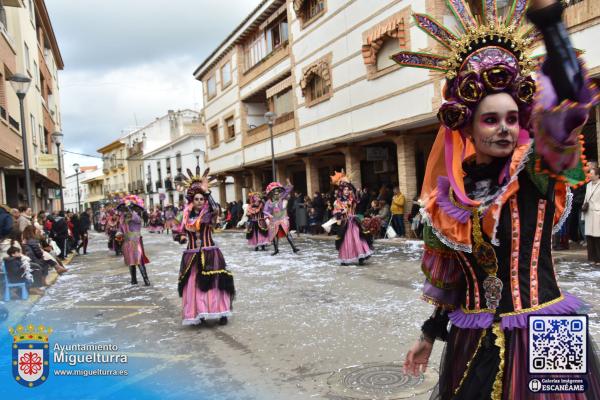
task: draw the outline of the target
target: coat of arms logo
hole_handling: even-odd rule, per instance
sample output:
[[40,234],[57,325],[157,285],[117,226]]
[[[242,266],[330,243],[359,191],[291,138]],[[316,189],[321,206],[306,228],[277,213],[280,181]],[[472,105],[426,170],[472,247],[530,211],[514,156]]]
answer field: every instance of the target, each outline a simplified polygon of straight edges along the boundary
[[47,380],[49,373],[49,346],[48,337],[52,332],[52,328],[48,328],[43,325],[36,327],[31,323],[26,327],[19,325],[14,329],[9,327],[9,332],[13,336],[12,355],[12,369],[14,379],[21,385],[32,388],[40,385]]

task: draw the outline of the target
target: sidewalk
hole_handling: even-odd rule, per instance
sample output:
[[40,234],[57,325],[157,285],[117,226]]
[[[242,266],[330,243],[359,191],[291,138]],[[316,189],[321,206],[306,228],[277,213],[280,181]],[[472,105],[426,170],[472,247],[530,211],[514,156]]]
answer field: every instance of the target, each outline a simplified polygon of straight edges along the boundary
[[[9,317],[4,321],[0,322],[1,329],[9,327],[13,327],[20,323],[24,317],[40,299],[44,295],[37,295],[29,294],[28,300],[22,300],[13,298],[10,302],[1,302],[9,311]],[[51,269],[48,274],[46,281],[49,285],[45,287],[45,292],[56,282],[59,276],[57,272],[53,269]],[[68,266],[76,255],[76,253],[70,253],[63,262],[64,266]]]

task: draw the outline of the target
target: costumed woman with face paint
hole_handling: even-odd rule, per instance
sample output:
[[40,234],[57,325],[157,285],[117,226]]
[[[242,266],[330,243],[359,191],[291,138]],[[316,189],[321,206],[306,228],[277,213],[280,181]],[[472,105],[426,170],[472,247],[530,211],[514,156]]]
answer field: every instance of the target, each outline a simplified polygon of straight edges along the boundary
[[226,325],[231,314],[232,304],[235,294],[233,275],[226,268],[225,260],[221,251],[212,238],[212,230],[220,211],[219,205],[214,202],[209,190],[208,169],[201,177],[199,167],[197,167],[195,176],[189,169],[187,172],[189,177],[185,182],[187,204],[184,210],[182,223],[180,230],[187,234],[187,248],[182,255],[178,284],[178,291],[183,302],[182,311],[183,325],[197,325],[203,323],[207,320],[217,319],[221,325]]
[[425,370],[435,339],[447,341],[441,362],[439,383],[431,399],[600,399],[600,373],[597,349],[588,336],[587,373],[571,377],[583,377],[589,385],[585,393],[543,393],[534,395],[529,391],[528,356],[528,315],[570,315],[581,313],[582,301],[559,288],[551,254],[551,236],[565,221],[571,206],[570,186],[576,186],[585,181],[582,141],[578,134],[588,118],[589,110],[599,99],[572,47],[561,19],[563,5],[553,0],[532,0],[527,15],[542,34],[547,54],[538,70],[529,53],[535,39],[523,24],[528,0],[514,0],[508,16],[498,17],[495,1],[483,1],[483,18],[475,18],[464,0],[447,0],[448,4],[465,33],[456,34],[426,15],[415,15],[416,24],[446,47],[447,55],[400,52],[392,57],[401,65],[425,67],[444,72],[447,79],[443,92],[446,102],[441,106],[438,116],[442,124],[428,160],[421,198],[425,205],[421,210],[426,224],[423,235],[425,244],[422,267],[426,277],[423,298],[436,306],[433,314],[422,326],[422,333],[405,358],[405,372],[415,375]]
[[129,266],[131,277],[131,284],[137,284],[136,267],[138,267],[142,276],[145,285],[149,287],[150,283],[147,273],[146,266],[150,261],[146,256],[142,240],[141,231],[142,222],[141,215],[144,210],[143,206],[144,204],[142,199],[135,195],[127,195],[122,198],[117,208],[121,215],[119,221],[119,231],[123,236],[122,252],[123,254],[125,265]]
[[265,251],[270,242],[269,237],[269,226],[266,219],[266,216],[263,211],[265,205],[260,192],[250,192],[248,195],[248,202],[244,210],[244,215],[247,219],[246,226],[246,235],[248,246],[256,251],[261,250]]
[[336,172],[331,178],[332,185],[337,187],[336,195],[336,199],[333,206],[333,219],[322,226],[328,231],[330,226],[332,231],[336,234],[336,239],[335,244],[338,251],[338,258],[342,265],[358,262],[359,265],[363,265],[365,260],[369,258],[373,253],[373,240],[372,235],[364,231],[359,221],[355,215],[355,211],[358,200],[356,194],[356,190],[344,172]]
[[267,200],[264,207],[264,213],[267,217],[269,226],[269,241],[273,243],[274,249],[272,255],[279,254],[279,239],[285,237],[291,246],[294,253],[298,252],[299,250],[294,243],[289,232],[289,218],[287,212],[287,205],[289,196],[293,189],[293,187],[288,179],[285,187],[278,182],[272,182],[267,186],[265,191],[267,196]]

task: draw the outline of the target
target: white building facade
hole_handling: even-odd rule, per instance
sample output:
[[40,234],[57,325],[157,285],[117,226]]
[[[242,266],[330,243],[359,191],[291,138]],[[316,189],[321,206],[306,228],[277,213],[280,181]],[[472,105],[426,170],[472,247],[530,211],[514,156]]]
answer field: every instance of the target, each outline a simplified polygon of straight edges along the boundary
[[[272,178],[270,132],[264,117],[266,110],[277,113],[273,128],[277,180],[291,179],[298,191],[309,194],[330,189],[329,176],[343,168],[357,186],[377,190],[383,185],[398,186],[409,199],[420,192],[427,158],[439,127],[436,114],[441,103],[442,77],[425,69],[399,67],[388,58],[400,50],[438,53],[440,45],[417,27],[412,18],[412,13],[425,13],[451,26],[454,19],[444,0],[264,0],[193,73],[202,83],[206,129],[209,137],[208,164],[212,171],[235,180],[233,194],[230,198],[224,184],[219,192],[230,201],[240,198],[247,189],[263,189]],[[584,58],[593,78],[600,78],[600,48],[593,43],[600,32],[600,3],[596,0],[570,1],[564,15],[575,46],[585,50]],[[595,108],[584,130],[587,160],[598,160],[599,109]],[[481,0],[467,0],[476,14],[481,8]],[[500,14],[505,15],[509,2],[499,0]]]
[[[152,209],[156,206],[174,205],[178,207],[185,204],[184,192],[177,192],[178,180],[182,179],[182,173],[186,178],[188,169],[195,173],[197,164],[203,172],[206,167],[206,135],[197,133],[185,134],[166,144],[144,155],[143,160],[143,167],[147,189],[145,201],[147,209]],[[194,154],[194,150],[200,150],[199,157]]]
[[[74,173],[73,168],[69,167],[69,172],[70,174],[64,177],[65,184],[64,195],[64,203],[65,211],[81,212],[85,210],[86,203],[88,202],[88,198],[89,190],[88,185],[83,182],[97,175],[102,172],[94,166],[90,167],[80,167],[80,170],[79,174]],[[77,191],[79,187],[79,204],[78,202]]]

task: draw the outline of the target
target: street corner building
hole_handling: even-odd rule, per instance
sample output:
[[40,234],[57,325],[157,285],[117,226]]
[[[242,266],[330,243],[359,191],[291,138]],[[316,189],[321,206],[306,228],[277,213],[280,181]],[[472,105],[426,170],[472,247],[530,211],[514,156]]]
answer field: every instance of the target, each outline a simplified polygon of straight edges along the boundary
[[[201,82],[204,99],[203,115],[208,139],[207,160],[211,173],[219,176],[220,185],[214,198],[221,203],[241,200],[272,181],[270,131],[265,115],[269,111],[276,113],[272,128],[277,181],[283,182],[289,177],[298,192],[311,195],[332,190],[328,177],[343,168],[357,188],[379,189],[383,185],[398,186],[408,200],[420,193],[425,175],[425,166],[439,126],[436,114],[442,102],[443,74],[421,69],[400,67],[389,56],[404,50],[437,54],[443,46],[420,29],[412,14],[426,14],[441,22],[454,19],[444,0],[383,0],[361,1],[307,0],[265,0],[260,3],[214,50],[192,73]],[[568,2],[564,17],[575,47],[586,50],[584,57],[593,80],[600,78],[600,50],[593,40],[600,32],[600,4],[594,0],[573,0]],[[585,154],[588,160],[597,160],[600,108],[595,107],[582,131],[586,142]],[[508,14],[509,1],[497,0],[500,15]],[[474,12],[481,12],[481,0],[467,0]]]
[[[25,174],[27,158],[30,176],[32,207],[34,211],[45,210],[57,210],[60,206],[60,193],[57,189],[61,187],[57,153],[60,147],[53,142],[53,134],[61,131],[61,115],[58,76],[58,71],[63,70],[64,64],[44,0],[7,0],[0,3],[0,60],[2,64],[0,71],[0,202],[14,208],[28,203]],[[10,81],[15,74],[19,74],[30,79],[23,101],[22,111],[18,96]]]

